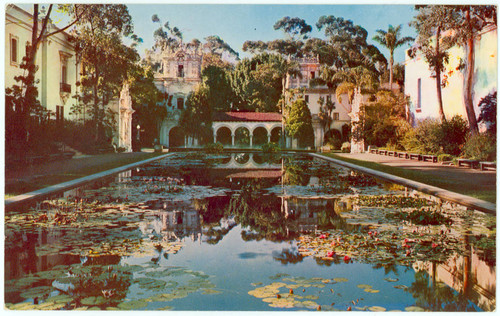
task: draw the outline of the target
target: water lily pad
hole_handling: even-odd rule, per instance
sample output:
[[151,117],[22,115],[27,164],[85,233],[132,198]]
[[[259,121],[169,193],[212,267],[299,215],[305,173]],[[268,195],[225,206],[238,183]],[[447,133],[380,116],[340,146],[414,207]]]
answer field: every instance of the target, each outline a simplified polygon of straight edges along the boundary
[[389,278],[384,278],[384,280],[386,280],[388,282],[396,282],[400,280],[396,278],[395,279]]
[[272,280],[277,280],[287,276],[289,276],[289,274],[283,273],[277,273],[276,275],[270,276],[268,277]]
[[65,294],[61,294],[59,295],[53,296],[48,298],[46,301],[47,302],[65,303],[67,303],[73,301],[73,297],[70,296]]
[[348,279],[344,278],[336,278],[332,279],[336,282],[340,282],[338,283],[343,282],[348,282]]
[[408,286],[404,285],[400,285],[402,284],[398,285],[396,285],[393,287],[397,289],[401,289],[405,290],[408,289]]
[[221,292],[217,290],[211,289],[204,289],[202,293],[202,294],[206,295],[211,294],[220,294]]
[[264,284],[261,282],[257,282],[255,283],[251,283],[252,286],[258,286]]
[[364,284],[360,284],[358,285],[357,286],[357,287],[363,289],[368,289],[373,287],[370,285]]
[[409,306],[405,308],[405,311],[412,312],[423,312],[426,310],[422,308],[417,306]]
[[40,286],[38,287],[30,288],[20,293],[20,296],[24,298],[32,298],[41,297],[49,294],[55,289],[51,286]]
[[379,290],[375,290],[370,288],[367,288],[363,291],[370,293],[377,293],[381,292]]
[[381,312],[386,311],[386,308],[379,306],[372,306],[368,308],[370,311],[377,312]]
[[12,304],[7,304],[6,307],[11,310],[31,310],[35,308],[35,304],[34,306],[31,302],[22,302],[24,303]]
[[149,304],[143,300],[135,300],[133,301],[128,301],[120,303],[117,307],[122,310],[135,310],[143,308],[147,306]]
[[92,306],[99,305],[106,303],[107,299],[101,296],[95,296],[91,297],[87,297],[82,299],[81,302],[84,305]]
[[156,309],[158,310],[162,310],[164,311],[171,310],[174,308],[171,306],[166,306]]

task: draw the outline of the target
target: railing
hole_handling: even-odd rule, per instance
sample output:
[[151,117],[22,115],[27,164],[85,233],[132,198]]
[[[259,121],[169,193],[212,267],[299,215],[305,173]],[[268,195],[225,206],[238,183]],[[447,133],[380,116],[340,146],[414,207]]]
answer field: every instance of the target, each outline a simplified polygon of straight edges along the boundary
[[71,92],[71,85],[66,83],[60,83],[60,92],[72,93]]

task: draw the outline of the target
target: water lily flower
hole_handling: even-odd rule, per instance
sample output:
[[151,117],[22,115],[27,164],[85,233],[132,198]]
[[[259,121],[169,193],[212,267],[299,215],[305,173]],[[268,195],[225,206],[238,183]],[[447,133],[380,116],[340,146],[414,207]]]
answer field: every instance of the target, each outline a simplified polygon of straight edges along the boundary
[[436,248],[438,245],[439,244],[433,243],[432,244],[432,248]]
[[351,258],[349,256],[345,255],[344,257],[344,261],[349,261]]
[[347,311],[351,311],[352,309],[350,305],[347,309]]
[[332,257],[336,254],[335,253],[334,251],[330,251],[327,253],[327,257]]
[[324,234],[322,234],[318,237],[321,239],[325,239],[326,237],[326,235]]

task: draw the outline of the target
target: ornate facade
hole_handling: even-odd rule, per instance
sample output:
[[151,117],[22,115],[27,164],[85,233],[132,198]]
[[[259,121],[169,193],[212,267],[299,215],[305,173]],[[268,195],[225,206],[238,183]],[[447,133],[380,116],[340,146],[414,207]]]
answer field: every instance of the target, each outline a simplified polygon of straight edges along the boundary
[[164,104],[167,108],[169,113],[168,117],[163,122],[160,131],[160,144],[168,147],[184,145],[186,141],[184,135],[178,125],[180,116],[185,106],[186,99],[190,92],[194,91],[196,87],[201,81],[201,66],[203,56],[201,50],[184,44],[178,50],[164,50],[157,52],[149,52],[148,57],[159,66],[155,76],[155,83],[157,87],[164,95]]

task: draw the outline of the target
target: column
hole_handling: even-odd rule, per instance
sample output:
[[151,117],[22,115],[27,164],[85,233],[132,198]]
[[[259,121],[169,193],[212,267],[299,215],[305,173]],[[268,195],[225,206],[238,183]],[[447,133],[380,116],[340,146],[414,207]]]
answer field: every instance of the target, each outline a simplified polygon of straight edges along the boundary
[[250,134],[250,147],[254,146],[253,145],[253,136],[254,135]]
[[231,134],[232,141],[232,145],[234,148],[235,142],[235,135],[233,134]]
[[217,137],[215,130],[213,135],[214,143],[218,142],[217,141],[216,137]]
[[268,143],[271,143],[271,135],[269,132],[268,137]]

